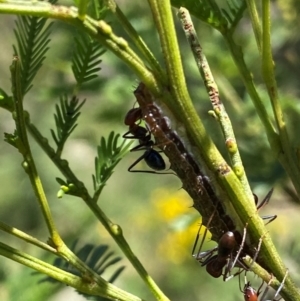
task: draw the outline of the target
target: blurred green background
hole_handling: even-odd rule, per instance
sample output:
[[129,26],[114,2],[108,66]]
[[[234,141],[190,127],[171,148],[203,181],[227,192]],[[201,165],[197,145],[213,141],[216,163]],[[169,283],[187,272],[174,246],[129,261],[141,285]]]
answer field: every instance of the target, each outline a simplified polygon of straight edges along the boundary
[[[179,180],[171,175],[136,174],[127,172],[127,167],[138,158],[139,153],[130,153],[120,163],[100,198],[101,207],[110,219],[122,227],[127,240],[152,277],[171,300],[244,300],[239,288],[238,277],[225,283],[220,279],[212,279],[190,255],[200,220],[195,210],[191,209],[192,202],[182,188]],[[295,197],[293,188],[285,173],[271,153],[262,126],[221,35],[203,23],[194,20],[199,37],[221,92],[221,97],[231,118],[251,187],[261,200],[273,186],[275,190],[270,204],[260,214],[277,214],[278,218],[268,228],[294,280],[300,285],[298,257],[299,253],[299,200]],[[66,145],[63,155],[69,162],[72,169],[91,191],[96,149],[102,135],[106,137],[113,130],[122,134],[128,130],[123,123],[125,114],[135,103],[133,91],[139,81],[120,60],[107,51],[103,56],[99,78],[86,86],[79,96],[87,100],[82,110],[78,126]],[[286,1],[272,1],[272,41],[281,101],[290,132],[290,137],[295,147],[299,146],[300,105],[299,100],[300,51],[299,19],[300,5],[296,0]],[[54,23],[51,46],[43,66],[34,82],[34,86],[25,99],[25,108],[30,112],[31,120],[52,143],[50,129],[55,127],[53,116],[60,95],[71,91],[75,83],[71,71],[70,58],[72,54],[74,29],[60,21]],[[75,239],[79,239],[79,246],[89,243],[110,245],[117,255],[122,255],[113,241],[81,200],[68,196],[59,199],[55,196],[60,188],[54,178],[62,176],[32,139],[32,149],[57,226],[64,240],[71,246]],[[0,144],[0,176],[1,180],[0,199],[0,219],[44,241],[48,239],[47,231],[28,179],[21,166],[21,155],[2,140]],[[68,287],[39,282],[44,276],[5,258],[0,258],[0,300],[28,301],[43,300],[51,301],[74,300],[85,300]],[[187,83],[196,108],[215,142],[224,153],[222,136],[218,125],[207,113],[211,108],[206,92],[177,18],[176,24]],[[145,1],[129,5],[127,1],[117,1],[121,8],[158,59],[163,63],[162,56],[150,11]],[[271,109],[261,77],[258,56],[247,12],[238,27],[235,38],[243,47],[247,63],[253,73],[254,79],[270,113]],[[1,46],[1,87],[10,94],[10,79],[9,68],[13,54],[12,45],[15,41],[13,33],[15,17],[1,15],[0,22],[2,39]],[[123,259],[121,263],[127,267],[114,284],[146,300],[154,299],[127,260]],[[49,262],[53,262],[53,257],[2,232],[1,240],[10,245]],[[0,131],[11,133],[15,127],[10,113],[0,110]],[[108,17],[116,34],[128,38],[113,16]],[[147,169],[143,161],[138,168]],[[107,271],[108,277],[114,270]],[[207,248],[216,244],[210,243]]]

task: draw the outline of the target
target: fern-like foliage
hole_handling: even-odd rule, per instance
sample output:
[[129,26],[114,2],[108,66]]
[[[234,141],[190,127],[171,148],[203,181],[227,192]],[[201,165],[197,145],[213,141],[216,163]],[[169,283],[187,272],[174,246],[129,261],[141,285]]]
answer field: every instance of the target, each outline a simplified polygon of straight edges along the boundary
[[90,5],[88,9],[88,11],[92,18],[98,20],[102,19],[102,21],[111,10],[109,7],[109,5],[113,5],[114,4],[106,0],[92,0],[91,2],[90,0]]
[[190,14],[194,15],[196,17],[206,23],[207,23],[222,32],[226,31],[228,27],[228,22],[226,18],[217,4],[214,0],[196,0],[198,1],[190,0],[171,0],[172,5],[178,7],[184,7],[189,10]]
[[[76,251],[77,240],[70,249],[77,255],[77,257],[83,261],[90,268],[95,271],[98,275],[102,275],[108,268],[112,267],[116,264],[119,263],[122,258],[120,257],[115,257],[113,251],[109,251],[109,247],[106,245],[102,245],[96,246],[91,244],[87,244],[80,249]],[[56,258],[53,265],[63,270],[78,276],[85,277],[77,269],[72,266],[62,258]],[[107,281],[111,283],[115,281],[125,268],[126,267],[122,266],[116,269],[111,276]],[[84,295],[88,300],[103,301],[110,300],[103,297],[95,296],[91,296],[84,293],[78,292],[80,294]],[[50,277],[46,277],[39,282],[44,282],[59,283],[58,281]]]
[[16,28],[14,31],[16,38],[17,42],[17,46],[13,45],[14,53],[20,58],[21,66],[21,74],[22,94],[23,96],[30,90],[32,86],[31,84],[38,71],[42,65],[42,63],[45,59],[45,55],[49,48],[48,45],[50,41],[49,37],[51,33],[51,29],[52,23],[45,27],[47,19],[27,16],[18,16],[16,23]]
[[237,25],[243,16],[243,14],[247,6],[247,5],[245,0],[229,0],[231,1],[227,1],[228,6],[228,10],[222,9],[223,14],[227,19],[230,25],[230,30],[232,33],[235,29]]
[[81,108],[84,104],[85,100],[80,103],[78,99],[74,95],[69,102],[68,98],[65,94],[64,96],[60,97],[60,105],[56,105],[56,114],[54,114],[56,126],[56,133],[51,128],[51,133],[54,140],[57,146],[56,154],[60,157],[64,146],[67,139],[77,126],[76,122],[81,113],[79,112]]
[[98,67],[101,62],[100,56],[105,52],[99,42],[91,39],[90,37],[83,33],[80,33],[75,39],[75,50],[73,55],[72,64],[72,70],[78,86],[78,88],[82,86],[82,84],[88,81],[92,80],[97,77],[97,72],[102,68]]
[[[85,83],[96,78],[98,73],[101,69],[99,66],[101,62],[100,56],[101,57],[105,51],[99,43],[99,42],[94,40],[88,35],[82,31],[78,31],[78,33],[74,40],[75,44],[73,56],[72,61],[72,67],[73,73],[77,83],[77,91]],[[102,0],[92,0],[87,3],[87,11],[89,15],[96,19],[104,19],[105,16],[108,10],[106,1]]]
[[93,175],[93,181],[95,193],[93,198],[95,202],[98,200],[100,194],[106,183],[112,174],[115,167],[124,156],[129,150],[131,143],[126,144],[124,139],[119,146],[119,140],[120,136],[119,134],[115,135],[112,131],[106,141],[102,136],[100,144],[97,149],[98,149],[98,155],[95,159],[95,175]]
[[246,7],[245,0],[227,0],[228,9],[220,8],[215,0],[171,0],[172,5],[178,7],[184,7],[188,9],[190,13],[199,19],[206,23],[210,25],[225,35],[228,31],[232,32],[238,22],[241,18]]

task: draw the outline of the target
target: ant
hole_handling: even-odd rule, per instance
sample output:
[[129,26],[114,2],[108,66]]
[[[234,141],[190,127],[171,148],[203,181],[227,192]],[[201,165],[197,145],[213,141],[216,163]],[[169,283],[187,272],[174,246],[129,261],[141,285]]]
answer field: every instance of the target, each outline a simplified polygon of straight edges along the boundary
[[[161,171],[166,169],[166,165],[163,158],[158,151],[154,150],[155,143],[151,139],[151,134],[149,130],[139,125],[142,118],[142,112],[141,108],[134,108],[129,110],[125,117],[124,123],[129,126],[129,131],[123,135],[123,138],[130,139],[138,139],[140,144],[130,150],[131,152],[141,150],[145,150],[144,154],[139,157],[134,163],[129,166],[128,171],[131,172],[136,172],[157,173],[157,171]],[[132,170],[134,166],[136,166],[143,158],[147,165],[156,171],[152,171],[136,170]],[[139,124],[135,123],[139,121]]]
[[[227,263],[228,258],[231,253],[236,246],[236,241],[233,232],[229,231],[224,233],[219,241],[218,246],[209,251],[200,253],[196,258],[196,260],[200,260],[202,266],[206,266],[206,269],[209,274],[214,277],[217,278],[221,276],[224,267]],[[217,249],[217,254],[212,256],[212,255]],[[201,262],[201,260],[207,258],[204,260]]]
[[[224,281],[228,280],[232,278],[232,276],[227,277],[231,270],[235,265],[238,261],[238,266],[243,269],[247,269],[242,262],[240,262],[238,258],[240,253],[243,248],[244,238],[243,239],[236,256],[235,260],[233,262],[233,252],[237,247],[237,243],[235,235],[232,231],[228,231],[223,234],[219,241],[218,246],[209,251],[201,253],[195,258],[201,262],[201,266],[206,266],[206,270],[213,278],[218,278],[222,275],[224,267],[226,267],[223,276]],[[239,270],[234,276],[241,273]],[[217,254],[212,256],[212,255],[217,250]],[[202,262],[200,261],[205,258]]]
[[260,290],[264,282],[263,281],[261,285],[257,291],[251,286],[249,280],[245,285],[243,290],[240,289],[244,296],[244,300],[247,301],[257,301],[258,299],[259,293],[260,295]]
[[[260,297],[262,286],[263,288],[264,281],[262,281],[262,283],[258,289],[257,291],[252,287],[249,281],[247,283],[245,280],[245,282],[244,288],[242,291],[240,286],[240,291],[243,293],[245,301],[258,301],[259,295]],[[288,274],[288,269],[274,296],[272,300],[273,301],[278,301],[283,298],[280,297],[279,299],[275,299],[279,294],[283,287]],[[264,300],[268,292],[272,278],[271,278],[269,283],[268,283],[261,296],[260,300],[263,301],[272,301],[270,300]],[[246,280],[246,276],[245,274],[245,279]]]
[[[244,228],[243,238],[236,236],[240,236],[238,232],[226,231],[221,237],[218,243],[218,246],[208,251],[199,253],[195,256],[196,260],[200,261],[202,266],[206,266],[206,270],[212,277],[217,278],[221,276],[223,272],[224,267],[226,267],[223,276],[223,280],[226,281],[239,274],[244,270],[249,270],[239,259],[244,247],[246,236],[246,232],[247,224]],[[269,201],[273,192],[273,189],[271,189],[266,196],[258,206],[258,199],[256,195],[254,195],[256,205],[258,210],[267,204]],[[263,220],[267,219],[269,220],[266,224],[270,223],[277,218],[277,215],[273,215],[269,216],[263,216],[262,218]],[[227,277],[231,270],[237,264],[238,268],[242,268],[242,270],[228,277]],[[255,262],[259,251],[262,240],[261,238],[258,247],[253,258],[253,262]],[[240,246],[236,254],[233,260],[233,253],[237,248],[237,240],[241,241]],[[198,233],[194,246],[193,251],[194,252],[199,237],[200,227]],[[207,227],[206,228],[205,235],[202,240],[199,250],[201,250],[207,231]],[[208,226],[210,222],[213,217],[216,210],[215,210],[209,220],[207,225]],[[256,299],[250,299],[246,301],[253,301]],[[216,255],[212,254],[217,251]]]
[[[217,210],[216,206],[214,210],[207,223],[205,231],[197,255],[193,255],[201,264],[201,266],[206,266],[206,270],[213,278],[218,278],[222,275],[224,267],[226,266],[223,276],[224,281],[231,279],[232,276],[227,277],[231,270],[235,265],[237,261],[243,269],[248,269],[238,259],[239,256],[243,248],[245,239],[246,233],[244,229],[244,236],[241,244],[234,261],[232,255],[238,244],[234,233],[232,231],[228,231],[223,234],[220,239],[217,246],[209,251],[201,252],[200,251],[203,245],[207,232],[208,227]],[[194,245],[192,253],[194,253],[199,237],[200,230],[202,226],[202,224],[199,228],[197,236]],[[213,255],[216,251],[218,254]],[[242,272],[238,272],[234,276],[240,273]],[[239,235],[237,231],[236,235]]]

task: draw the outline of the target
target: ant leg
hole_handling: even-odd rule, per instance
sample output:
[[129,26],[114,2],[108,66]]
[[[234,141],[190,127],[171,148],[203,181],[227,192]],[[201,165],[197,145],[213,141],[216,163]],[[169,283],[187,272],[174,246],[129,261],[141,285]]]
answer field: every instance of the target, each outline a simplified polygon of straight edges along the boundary
[[[274,297],[273,297],[272,301],[279,301],[282,298],[276,299],[276,298],[279,294],[283,287],[286,279],[288,275],[288,270],[287,270],[284,277],[277,290],[275,293]],[[272,275],[271,278],[269,282],[267,283],[266,287],[263,292],[263,293],[260,298],[261,301],[270,301],[272,300],[265,300],[265,298],[269,290],[271,281],[272,281],[273,277]],[[261,292],[261,288],[263,287],[264,281],[262,281],[262,283],[259,288],[257,292],[257,297],[259,296]],[[248,300],[250,301],[250,299]]]
[[[196,260],[200,262],[203,267],[204,263],[207,263],[209,259],[213,256],[213,254],[217,249],[219,247],[216,247],[208,251],[201,252],[202,247],[208,230],[207,226],[208,226],[211,220],[211,218],[205,228],[204,234],[199,247],[198,250],[199,251],[195,254],[192,254]],[[192,253],[194,253],[195,250],[199,239],[201,229],[203,224],[201,222],[201,224],[197,233],[197,234],[193,248],[193,249]]]
[[[243,292],[241,286],[241,274],[239,274],[239,288],[241,292]],[[244,278],[245,276],[245,284],[246,282],[246,272]]]
[[[207,228],[206,228],[197,253],[192,255],[194,258],[201,263],[201,267],[202,266],[206,265],[213,256],[213,254],[217,251],[218,247],[217,246],[210,250],[202,252],[201,251],[205,238],[207,234]],[[202,226],[202,223],[201,226],[199,228],[196,238],[193,249],[193,250],[192,254],[196,248],[197,243],[199,239],[200,230]]]
[[239,275],[239,288],[242,293],[245,293],[245,289],[251,286],[250,283],[250,281],[247,281],[247,275],[246,277],[248,270],[245,271],[244,280],[244,287],[242,291],[241,284],[241,278],[240,280],[241,276],[240,278],[241,272]]
[[[149,150],[151,148],[152,150],[153,144],[153,142],[151,141],[144,141],[146,142],[143,142],[136,146],[131,149],[130,152],[140,151],[145,150]],[[150,142],[151,142],[152,142],[151,144]]]
[[269,215],[265,216],[260,217],[264,220],[268,220],[268,221],[265,225],[265,226],[272,222],[273,221],[277,218],[277,215]]
[[[202,225],[202,221],[201,223],[198,230],[195,241],[193,247],[192,252],[192,256],[194,256],[194,252],[198,243],[198,242],[200,235],[200,231],[202,227],[203,223]],[[202,240],[200,246],[201,247],[203,239]],[[197,257],[198,255],[200,251],[197,253]]]
[[264,235],[259,239],[259,242],[257,248],[257,249],[254,256],[253,256],[251,264],[250,264],[248,269],[251,270],[252,267],[254,263],[255,263],[259,253],[262,243]]
[[[284,285],[286,279],[288,275],[289,271],[287,270],[283,279],[273,298],[274,301],[275,299],[278,295],[282,289]],[[280,300],[279,298],[278,300]]]
[[[271,197],[274,190],[273,187],[267,194],[260,204],[257,205],[258,199],[258,197],[254,194],[255,203],[257,207],[257,211],[258,211],[266,205],[267,205]],[[277,218],[277,215],[268,215],[266,216],[265,216],[260,217],[264,220],[269,220],[265,225],[269,224]]]
[[130,131],[126,132],[126,133],[122,135],[122,138],[129,139],[138,139],[136,136],[131,133],[131,131]]
[[[266,287],[262,295],[261,296],[261,300],[263,300],[266,296],[269,290],[270,284],[273,278],[273,276],[271,276],[271,278],[269,282],[268,282]],[[275,297],[276,296],[274,296],[273,301]]]
[[240,247],[235,257],[235,259],[232,264],[231,264],[229,268],[229,273],[233,267],[234,269],[235,264],[236,264],[243,249],[245,242],[246,238],[247,228],[248,222],[244,228],[242,241],[240,245]]
[[214,248],[208,251],[201,252],[196,255],[198,256],[194,258],[201,263],[201,266],[205,266],[211,259],[211,258],[215,256],[213,256],[214,252],[218,251],[217,250],[217,247]]
[[230,272],[228,266],[226,266],[224,275],[223,277],[223,281],[226,282],[230,280],[236,276],[241,274],[244,270],[244,267],[240,268],[235,274],[227,276],[229,273]]
[[136,127],[134,128],[130,128],[130,130],[121,136],[124,138],[127,139],[133,139],[140,140],[138,139],[149,141],[151,137],[151,134],[146,130],[148,129],[136,125]]
[[[198,249],[197,256],[198,258],[198,256],[201,252],[205,239],[207,235],[208,230],[206,226],[205,228],[201,242]],[[200,232],[200,227],[199,230]],[[198,234],[199,236],[199,231]],[[202,225],[201,226],[202,228]]]
[[274,190],[273,187],[267,194],[260,204],[258,205],[257,206],[257,210],[258,210],[268,204],[269,201],[271,197]]
[[[262,278],[262,282],[257,291],[257,296],[259,296],[261,292],[261,290],[264,284],[264,280]],[[261,298],[261,300],[262,300],[262,299]]]
[[[208,228],[213,218],[216,211],[216,207],[215,207],[213,212],[210,217],[205,227],[205,230],[200,244],[198,250],[196,258],[198,258],[201,252],[201,250],[205,240],[207,234]],[[199,239],[200,231],[202,227],[203,224],[201,222],[201,224],[198,231],[193,248],[192,254],[195,250]]]
[[[159,153],[163,152],[163,151],[159,149],[160,150],[156,150],[153,148],[158,146],[151,140],[147,140],[142,142],[138,145],[132,148],[130,151],[131,152],[139,151],[144,150],[147,152],[148,151],[147,155],[148,154],[152,151],[156,153],[156,154]],[[162,158],[160,155],[158,155],[161,159],[162,161]]]

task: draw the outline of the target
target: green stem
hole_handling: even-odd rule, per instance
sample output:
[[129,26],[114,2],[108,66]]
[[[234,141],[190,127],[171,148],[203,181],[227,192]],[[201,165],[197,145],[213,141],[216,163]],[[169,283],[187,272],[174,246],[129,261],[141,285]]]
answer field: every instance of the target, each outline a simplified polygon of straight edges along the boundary
[[[276,290],[278,289],[281,284],[281,282],[284,278],[283,277],[280,281],[274,277],[275,276],[269,274],[266,270],[259,266],[257,263],[253,262],[252,258],[248,256],[246,256],[243,260],[245,264],[249,267],[251,267],[250,270],[260,277],[262,279],[269,285],[275,289]],[[299,300],[299,291],[300,290],[296,289],[295,284],[287,283],[291,281],[290,279],[286,278],[283,286],[280,292],[280,295],[286,300]],[[288,270],[286,270],[286,273],[288,273]]]
[[[242,185],[236,176],[231,170],[218,151],[208,135],[207,135],[203,126],[196,113],[186,89],[174,27],[172,21],[172,14],[169,1],[149,0],[152,11],[160,37],[167,68],[167,73],[170,78],[173,99],[171,101],[166,98],[166,100],[176,117],[183,122],[186,128],[194,146],[200,151],[199,155],[203,157],[203,165],[207,167],[209,175],[214,183],[218,184],[221,191],[226,191],[235,210],[244,226],[248,224],[247,229],[253,243],[257,243],[263,237],[260,255],[268,265],[268,267],[279,279],[283,278],[285,271],[284,265],[275,248],[269,235],[266,231],[262,220],[257,213],[253,199],[249,199],[245,194]],[[276,142],[278,142],[277,137],[263,105],[259,102],[261,113],[264,112],[263,117],[269,133]],[[253,83],[251,78],[251,84],[252,92],[256,93]],[[261,101],[257,94],[257,101]],[[293,285],[289,280],[288,285]],[[231,205],[227,204],[228,208]],[[228,43],[232,46],[234,44]],[[229,37],[226,38],[230,41]]]
[[57,255],[57,251],[56,249],[41,241],[14,227],[8,225],[0,221],[0,229],[23,240],[42,249],[43,249]]
[[[160,36],[161,45],[165,61],[167,72],[168,77],[171,90],[177,98],[189,98],[188,93],[186,88],[185,77],[183,71],[179,49],[175,31],[171,8],[169,0],[162,1],[158,0],[148,0],[157,29]],[[148,87],[147,83],[145,83]]]
[[241,74],[243,82],[255,106],[256,111],[262,122],[266,131],[271,147],[275,148],[275,152],[278,152],[280,148],[279,145],[278,136],[272,123],[270,117],[269,117],[265,106],[258,94],[253,81],[253,77],[248,68],[244,60],[242,48],[235,43],[231,35],[224,35],[225,40],[230,50],[235,63],[239,70],[240,75]]
[[278,129],[281,148],[281,152],[283,157],[282,163],[284,167],[289,174],[294,185],[299,195],[300,195],[300,171],[297,166],[295,155],[292,150],[285,122],[284,117],[279,100],[278,90],[274,72],[274,63],[272,55],[271,47],[270,24],[270,1],[264,0],[262,3],[263,36],[262,57],[262,72],[265,83],[268,91],[269,97],[271,102],[276,123]]
[[15,57],[11,68],[13,93],[15,106],[15,120],[17,129],[19,143],[19,150],[22,154],[24,158],[23,166],[28,175],[45,219],[50,233],[53,246],[57,249],[57,253],[65,259],[85,275],[88,274],[98,281],[98,283],[102,283],[104,280],[91,269],[72,252],[68,248],[64,243],[56,229],[44,191],[42,185],[41,181],[38,175],[31,151],[26,131],[26,125],[23,108],[23,101],[21,92],[22,90],[20,82],[20,64],[18,58]]
[[139,260],[133,252],[123,235],[123,231],[119,225],[112,223],[106,215],[92,199],[87,199],[86,203],[92,211],[118,245],[128,259],[141,277],[152,292],[154,296],[155,296],[157,300],[165,301],[169,300],[163,293],[154,281],[147,272]]
[[140,59],[128,45],[128,44],[123,38],[115,36],[111,27],[106,23],[103,20],[97,21],[87,16],[82,20],[79,19],[77,8],[57,5],[52,5],[48,3],[39,1],[35,2],[23,1],[12,1],[2,0],[0,3],[0,14],[5,14],[28,15],[38,17],[50,18],[60,20],[69,23],[86,32],[120,58],[126,64],[148,85],[157,87],[157,83],[152,74]]
[[256,41],[258,49],[261,54],[262,50],[262,44],[261,46],[262,40],[262,33],[261,26],[257,10],[255,1],[251,0],[246,0],[247,4],[248,10],[250,17]]
[[60,158],[55,152],[53,148],[49,145],[48,140],[44,138],[36,127],[31,123],[30,122],[29,118],[27,118],[26,121],[26,125],[28,130],[32,136],[39,145],[52,161],[55,165],[66,178],[68,182],[72,183],[79,189],[84,190],[80,193],[83,194],[87,194],[87,191],[83,185],[68,166],[68,162],[65,160]]
[[[160,36],[164,55],[166,61],[167,71],[170,81],[170,90],[173,94],[168,97],[168,91],[163,91],[156,81],[151,72],[141,65],[139,61],[135,60],[124,41],[111,36],[111,29],[107,24],[102,21],[97,22],[86,17],[85,22],[79,22],[76,9],[59,6],[49,6],[37,4],[36,3],[27,9],[27,5],[17,3],[13,4],[0,3],[0,12],[6,12],[10,13],[35,15],[41,17],[49,17],[63,20],[83,29],[88,32],[106,46],[132,68],[153,93],[157,95],[164,96],[166,101],[170,106],[180,121],[184,122],[194,146],[198,148],[200,153],[213,177],[221,188],[227,191],[235,209],[240,214],[243,225],[248,224],[248,229],[251,237],[254,241],[258,242],[260,238],[264,237],[261,249],[261,256],[272,261],[269,265],[271,271],[275,274],[277,278],[282,279],[285,269],[265,229],[260,217],[256,213],[256,209],[252,201],[244,195],[243,189],[237,177],[227,168],[227,164],[221,156],[208,136],[194,109],[186,88],[172,17],[171,7],[169,1],[149,0],[149,1]],[[266,113],[263,118],[271,145],[274,145],[276,150],[280,149],[277,136]],[[259,101],[260,101],[250,76],[250,87],[254,89],[251,96],[255,95]],[[287,289],[292,286],[288,278],[287,280]],[[226,37],[230,47],[230,41],[231,37]],[[235,48],[240,55],[241,53],[240,48]],[[246,76],[244,79],[246,83],[249,80]],[[262,109],[259,114],[263,113]]]
[[[159,288],[130,248],[121,231],[120,227],[112,222],[99,207],[88,193],[84,185],[74,174],[65,160],[58,158],[55,154],[54,150],[50,147],[48,143],[36,128],[27,119],[27,125],[30,132],[34,138],[70,183],[73,183],[77,188],[79,198],[82,198],[115,241],[118,244],[125,255],[157,299],[167,301],[168,299]],[[79,269],[85,269],[84,263],[78,262],[78,259],[67,249],[61,247],[59,250],[63,257],[68,258],[72,263],[75,266]]]
[[[207,133],[193,105],[187,90],[185,79],[181,62],[179,50],[172,18],[172,13],[169,1],[149,0],[152,11],[160,37],[162,47],[167,67],[167,71],[170,81],[171,96],[164,90],[162,97],[174,114],[179,122],[183,123],[191,140],[191,144],[193,148],[197,148],[198,152],[194,154],[200,162],[204,170],[215,184],[216,182],[216,174],[219,173],[219,166],[227,165]],[[238,225],[242,228],[244,224],[240,220],[237,214],[232,210],[232,206],[226,197],[226,193],[222,192],[222,198],[223,204],[228,211],[232,213],[232,217]],[[150,91],[155,94],[155,91],[149,86]],[[217,188],[222,190],[221,186]],[[248,200],[249,203],[254,202]],[[242,190],[240,193],[243,194]]]
[[[255,106],[256,111],[264,126],[271,150],[274,155],[279,161],[290,176],[295,188],[300,196],[300,183],[298,180],[300,177],[300,173],[294,160],[291,151],[285,125],[282,119],[283,115],[278,100],[274,100],[277,102],[273,104],[277,121],[276,121],[279,125],[279,131],[280,135],[277,134],[269,116],[266,110],[266,108],[258,94],[253,81],[253,78],[245,63],[241,47],[236,45],[231,35],[223,35],[231,52],[236,65],[238,68],[246,88]],[[265,80],[267,85],[270,84],[268,72],[264,71],[267,77]],[[276,82],[275,86],[271,85],[269,87],[272,92],[274,87],[276,87]],[[266,58],[265,59],[270,61],[266,52],[265,54]],[[269,62],[265,63],[269,65]],[[277,94],[277,88],[276,89],[275,88]]]
[[149,64],[153,72],[163,81],[165,80],[165,73],[161,67],[159,63],[141,37],[136,31],[132,25],[128,20],[121,10],[117,4],[114,12],[120,23],[123,27],[136,46],[140,51]]
[[274,64],[272,56],[271,47],[270,24],[270,12],[269,1],[263,1],[263,8],[262,12],[263,12],[263,40],[262,63],[262,72],[268,91],[271,102],[272,103],[273,111],[278,129],[281,131],[280,134],[286,134],[285,129],[286,129],[280,104],[279,102],[278,91],[273,68]]
[[88,0],[79,0],[78,3],[78,17],[80,20],[84,20],[86,16],[87,8],[88,4]]
[[26,129],[26,124],[24,115],[23,104],[23,99],[21,83],[20,66],[20,62],[18,57],[14,57],[13,62],[11,66],[12,86],[13,96],[15,109],[13,115],[15,115],[15,120],[18,138],[21,143],[18,150],[22,153],[24,160],[23,167],[29,177],[35,194],[40,206],[50,234],[52,239],[58,247],[63,243],[56,229],[46,197],[43,188],[42,184],[37,171],[28,140]]
[[103,296],[112,300],[137,301],[142,301],[142,299],[128,293],[103,280],[101,284],[93,282],[93,279],[88,279],[83,277],[79,277],[51,265],[40,260],[25,253],[10,247],[7,245],[0,242],[0,254],[14,261],[29,267],[61,282],[76,289],[81,292],[91,295]]
[[214,110],[214,115],[219,122],[225,139],[225,143],[231,160],[234,171],[239,178],[244,188],[245,192],[249,198],[254,198],[247,178],[244,169],[232,126],[230,119],[222,102],[219,95],[219,90],[212,73],[208,62],[201,46],[191,18],[188,10],[180,7],[178,15],[181,20],[182,26],[194,56],[194,58],[201,76],[204,82],[206,89]]

